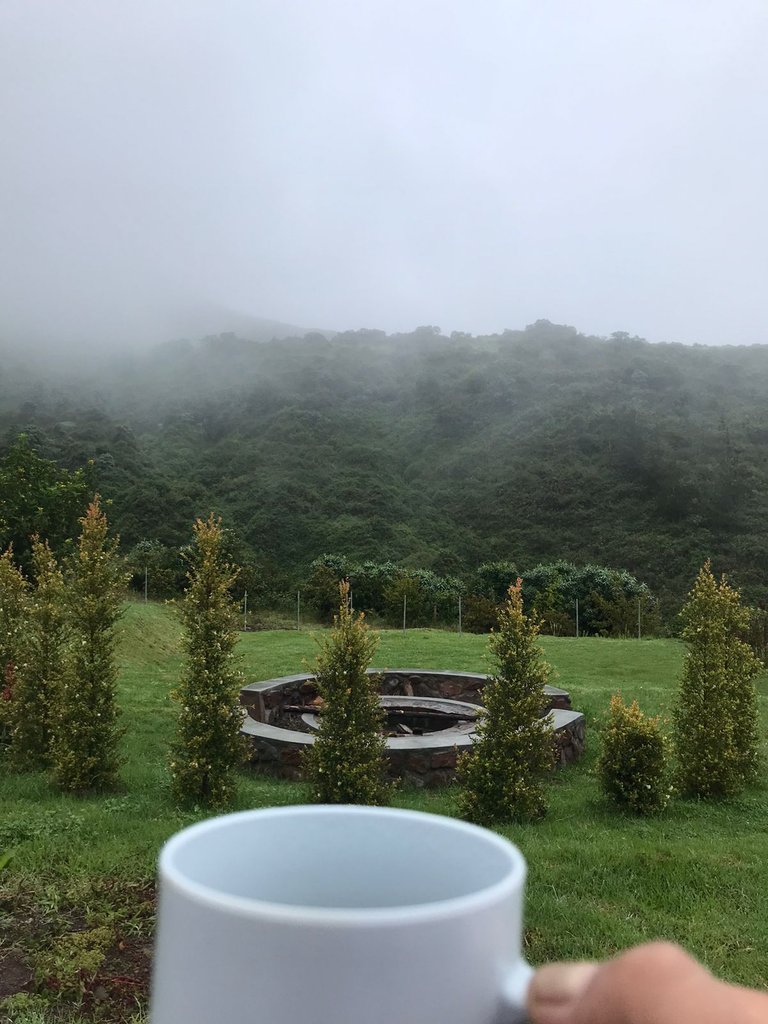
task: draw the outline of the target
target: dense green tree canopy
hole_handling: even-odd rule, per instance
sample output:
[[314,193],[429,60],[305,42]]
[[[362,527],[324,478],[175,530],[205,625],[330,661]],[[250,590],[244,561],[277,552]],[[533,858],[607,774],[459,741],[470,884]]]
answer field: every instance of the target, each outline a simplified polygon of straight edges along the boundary
[[78,520],[83,513],[90,487],[90,468],[88,464],[71,472],[39,454],[39,445],[35,445],[27,434],[21,432],[7,448],[0,460],[0,550],[12,544],[17,561],[23,566],[28,566],[31,556],[33,535],[43,536],[53,547],[58,547],[76,532]]
[[[646,342],[619,332],[607,341],[541,320],[527,329],[482,337],[444,336],[432,327],[390,337],[374,330],[252,344],[229,336],[189,345],[165,345],[148,354],[72,371],[69,381],[32,373],[0,381],[0,425],[10,440],[22,428],[36,431],[39,456],[72,473],[93,460],[95,483],[112,504],[110,515],[128,548],[147,540],[173,548],[185,542],[191,520],[213,509],[224,516],[258,572],[306,574],[310,562],[324,551],[340,552],[357,565],[369,560],[465,578],[480,565],[505,562],[521,571],[560,560],[624,568],[676,606],[705,556],[732,575],[750,600],[763,596],[768,530],[768,346],[710,348]],[[45,526],[4,498],[5,539]],[[22,453],[6,445],[4,471]]]

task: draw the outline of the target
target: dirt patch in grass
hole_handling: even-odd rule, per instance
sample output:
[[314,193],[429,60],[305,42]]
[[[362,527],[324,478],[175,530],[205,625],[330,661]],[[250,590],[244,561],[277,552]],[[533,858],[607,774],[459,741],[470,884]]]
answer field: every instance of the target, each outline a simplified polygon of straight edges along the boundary
[[0,950],[0,1000],[18,993],[32,991],[33,973],[25,957],[19,950],[13,949]]
[[56,900],[54,905],[41,903],[30,892],[3,893],[2,906],[8,948],[0,951],[0,1002],[21,992],[32,993],[35,1000],[55,1009],[55,1019],[67,1020],[71,1014],[81,1021],[97,1021],[101,1024],[124,1024],[148,1004],[155,912],[155,890],[152,882],[135,882],[110,878],[83,882]]
[[139,1007],[147,1005],[151,972],[152,946],[144,937],[119,937],[114,945],[108,950],[100,967],[83,994],[83,1010],[93,1010],[100,1021],[122,1022],[135,1013]]

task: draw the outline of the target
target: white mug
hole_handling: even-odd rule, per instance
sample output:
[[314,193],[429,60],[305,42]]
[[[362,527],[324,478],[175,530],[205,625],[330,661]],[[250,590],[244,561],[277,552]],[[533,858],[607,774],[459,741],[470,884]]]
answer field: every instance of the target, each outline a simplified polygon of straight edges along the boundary
[[412,811],[354,806],[294,806],[244,812],[207,820],[179,832],[164,846],[159,859],[160,897],[150,1014],[151,1024],[514,1024],[525,1020],[525,996],[532,972],[521,954],[522,906],[526,864],[518,849],[497,834],[452,818]]

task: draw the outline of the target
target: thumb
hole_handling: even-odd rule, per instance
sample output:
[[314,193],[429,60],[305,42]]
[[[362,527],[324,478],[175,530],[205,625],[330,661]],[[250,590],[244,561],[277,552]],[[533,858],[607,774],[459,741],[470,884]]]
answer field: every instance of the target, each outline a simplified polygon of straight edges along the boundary
[[539,969],[533,980],[528,996],[529,1012],[533,1024],[764,1024],[768,1018],[768,996],[729,986],[716,980],[700,965],[678,947],[667,943],[656,943],[636,948],[604,964],[556,964]]

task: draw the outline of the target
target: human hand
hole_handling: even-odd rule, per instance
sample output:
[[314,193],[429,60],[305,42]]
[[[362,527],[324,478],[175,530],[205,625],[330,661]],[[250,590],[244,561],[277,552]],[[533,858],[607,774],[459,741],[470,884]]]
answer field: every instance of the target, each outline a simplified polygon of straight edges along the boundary
[[638,947],[603,964],[574,963],[548,965],[537,971],[531,984],[528,997],[528,1010],[532,1024],[768,1024],[768,995],[720,982],[676,945],[661,942]]

